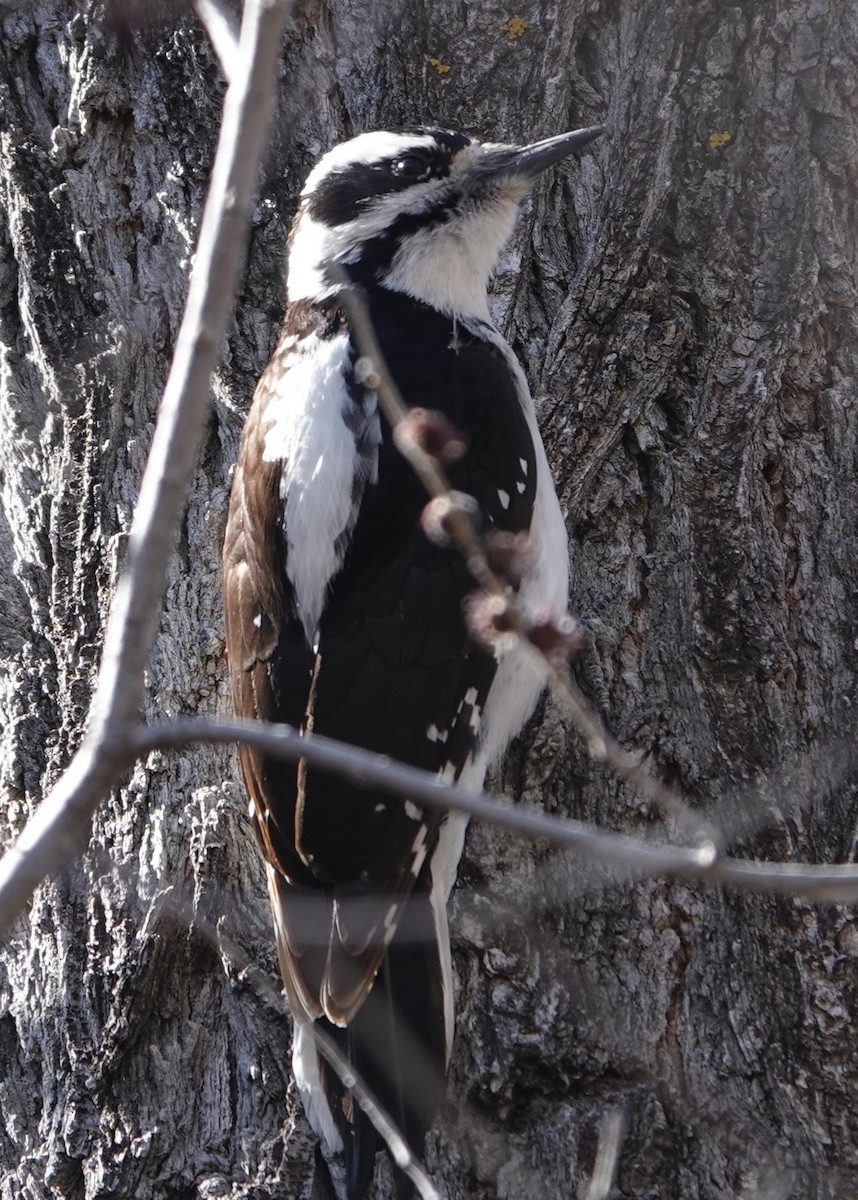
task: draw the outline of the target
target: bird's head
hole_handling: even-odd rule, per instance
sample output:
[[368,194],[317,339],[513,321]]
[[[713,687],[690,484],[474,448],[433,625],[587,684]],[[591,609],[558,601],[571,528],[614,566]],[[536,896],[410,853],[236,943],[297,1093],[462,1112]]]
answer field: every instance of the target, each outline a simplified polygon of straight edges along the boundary
[[517,210],[537,176],[603,131],[593,126],[525,146],[483,143],[453,131],[423,128],[401,132],[368,132],[334,148],[319,161],[306,181],[290,239],[287,285],[289,300],[321,300],[337,292],[343,268],[355,282],[381,285],[407,294],[447,313],[464,316],[487,316],[487,282],[514,224]]

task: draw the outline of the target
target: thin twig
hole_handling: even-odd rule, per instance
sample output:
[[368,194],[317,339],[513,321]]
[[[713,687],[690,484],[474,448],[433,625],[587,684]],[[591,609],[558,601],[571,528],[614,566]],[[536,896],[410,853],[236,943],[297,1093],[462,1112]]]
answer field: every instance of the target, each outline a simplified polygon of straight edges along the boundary
[[184,314],[131,529],[128,555],[111,607],[88,732],[76,756],[0,863],[0,935],[4,932],[43,878],[55,872],[85,835],[97,805],[123,775],[143,699],[145,668],[157,630],[168,565],[184,506],[187,485],[198,458],[208,412],[209,381],[226,331],[246,242],[248,217],[273,100],[281,34],[289,8],[283,0],[246,0],[235,77],[227,91],[222,124]]
[[648,802],[699,839],[695,850],[700,856],[714,862],[720,850],[723,839],[721,832],[703,816],[695,812],[671,789],[658,780],[652,772],[642,765],[639,755],[632,753],[608,732],[602,720],[585,698],[569,674],[561,676],[557,685],[563,701],[579,732],[584,735],[591,758],[602,762],[640,794]]
[[423,1200],[442,1200],[441,1195],[435,1187],[422,1165],[412,1152],[392,1119],[354,1068],[341,1054],[332,1040],[315,1024],[307,1022],[302,1026],[310,1035],[318,1051],[331,1067],[359,1105],[387,1146],[396,1165],[407,1175],[418,1191]]
[[[532,625],[507,585],[492,569],[482,541],[469,517],[454,505],[449,517],[449,532],[457,544],[478,586],[503,599],[509,632],[517,636],[551,682],[579,731],[584,735],[590,757],[605,764],[639,792],[646,801],[672,819],[698,842],[698,853],[714,861],[721,847],[721,833],[708,821],[689,807],[676,793],[661,783],[640,761],[608,733],[601,719],[576,687],[565,663],[561,670],[555,658],[541,652],[528,635]],[[341,288],[340,296],[347,311],[352,335],[364,363],[363,382],[376,391],[382,408],[394,431],[408,418],[408,410],[385,361],[363,292],[354,285],[344,268],[336,266],[331,271]],[[452,489],[441,467],[414,439],[399,446],[431,498],[449,497]]]
[[818,865],[745,860],[722,856],[712,861],[707,851],[656,844],[629,835],[602,831],[570,818],[557,818],[527,805],[441,781],[436,775],[319,735],[299,733],[290,726],[189,717],[179,721],[141,727],[134,746],[137,757],[159,750],[178,749],[194,743],[226,744],[235,742],[250,745],[273,757],[291,761],[302,758],[313,768],[329,771],[358,786],[373,787],[398,796],[405,796],[424,807],[441,812],[452,809],[532,839],[537,837],[633,875],[666,876],[685,881],[729,885],[751,892],[792,896],[816,902],[844,903],[858,899],[858,864]]
[[223,0],[194,0],[194,7],[208,35],[217,56],[226,81],[231,84],[240,70],[239,46],[240,32],[239,24],[233,12]]

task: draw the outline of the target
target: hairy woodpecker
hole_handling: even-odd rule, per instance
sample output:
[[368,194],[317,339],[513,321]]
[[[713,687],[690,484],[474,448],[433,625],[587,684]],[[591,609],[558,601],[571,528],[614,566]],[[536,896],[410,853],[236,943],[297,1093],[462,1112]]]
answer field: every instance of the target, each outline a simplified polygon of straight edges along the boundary
[[[375,394],[355,370],[358,355],[341,295],[343,272],[360,287],[387,365],[407,405],[440,411],[465,436],[468,449],[450,471],[453,487],[474,497],[487,528],[528,533],[533,547],[519,593],[523,605],[566,611],[568,562],[566,534],[523,371],[489,316],[486,285],[534,178],[602,131],[582,129],[524,147],[485,143],[441,128],[363,134],[327,153],[308,176],[289,240],[286,316],[281,339],[257,389],[245,427],[223,548],[227,645],[235,709],[240,716],[290,723],[477,787],[532,711],[541,689],[540,674],[520,647],[497,659],[468,636],[461,602],[476,587],[459,553],[430,542],[419,521],[428,497],[395,446]],[[343,1153],[339,1187],[353,1200],[367,1194],[378,1142],[369,1121],[316,1051],[305,1026],[315,1021],[336,1039],[418,1154],[439,1105],[451,1046],[453,1005],[446,904],[462,849],[466,821],[456,814],[439,820],[416,805],[242,748],[241,761],[258,839],[265,857],[280,965],[295,1024],[293,1067],[306,1112],[331,1162]]]

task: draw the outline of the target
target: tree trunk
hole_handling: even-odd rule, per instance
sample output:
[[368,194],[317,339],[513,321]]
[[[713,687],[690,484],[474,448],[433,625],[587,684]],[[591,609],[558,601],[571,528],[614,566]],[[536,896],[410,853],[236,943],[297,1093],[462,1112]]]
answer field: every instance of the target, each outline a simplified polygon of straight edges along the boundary
[[[463,128],[497,140],[527,140],[606,120],[612,132],[540,184],[498,276],[496,315],[525,362],[570,527],[573,603],[595,628],[611,727],[749,857],[841,862],[856,857],[856,775],[853,739],[858,615],[855,207],[858,139],[858,18],[851,0],[767,0],[729,7],[688,0],[564,0],[517,10],[436,0],[432,6],[303,0],[287,31],[277,117],[254,218],[248,269],[216,382],[209,437],[191,492],[149,680],[147,715],[227,710],[218,556],[231,466],[250,393],[278,332],[285,239],[301,180],[321,150],[360,130],[421,122]],[[427,1146],[427,1165],[448,1198],[585,1197],[604,1113],[619,1105],[626,1115],[617,1194],[648,1198],[853,1197],[858,1179],[857,928],[849,909],[628,877],[483,827],[472,829],[452,906],[458,1031],[446,1106]],[[2,420],[0,424],[0,774],[8,845],[67,761],[85,725],[102,634],[181,310],[224,88],[204,35],[184,13],[139,4],[148,25],[123,24],[99,5],[39,0],[0,11]],[[290,1078],[288,1018],[263,1002],[210,935],[214,924],[276,976],[264,882],[231,752],[150,758],[100,809],[85,854],[37,894],[2,951],[0,974],[0,1196],[151,1199],[309,1197],[313,1145]],[[508,757],[501,786],[546,809],[645,836],[663,832],[635,795],[590,761],[559,707],[548,701]]]

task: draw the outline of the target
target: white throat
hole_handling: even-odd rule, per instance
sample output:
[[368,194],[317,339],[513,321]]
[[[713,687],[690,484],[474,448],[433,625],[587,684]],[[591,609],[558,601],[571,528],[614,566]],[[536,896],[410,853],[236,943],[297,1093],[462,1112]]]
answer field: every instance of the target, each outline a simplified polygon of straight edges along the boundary
[[405,293],[447,314],[489,320],[487,288],[501,250],[511,234],[516,219],[518,204],[498,195],[489,207],[482,207],[467,215],[459,215],[444,225],[429,227],[408,237],[396,255],[384,282],[386,286]]
[[[489,279],[502,249],[511,234],[517,214],[520,195],[499,193],[489,204],[475,205],[472,212],[457,212],[449,219],[413,232],[405,238],[380,282],[392,289],[404,293],[450,315],[489,320],[487,293]],[[389,202],[372,208],[355,220],[332,228],[310,218],[305,211],[301,216],[290,248],[287,276],[288,300],[322,300],[335,292],[337,287],[325,279],[325,268],[333,262],[352,263],[359,261],[364,246],[392,226],[398,214]],[[403,202],[400,212],[407,211]]]

